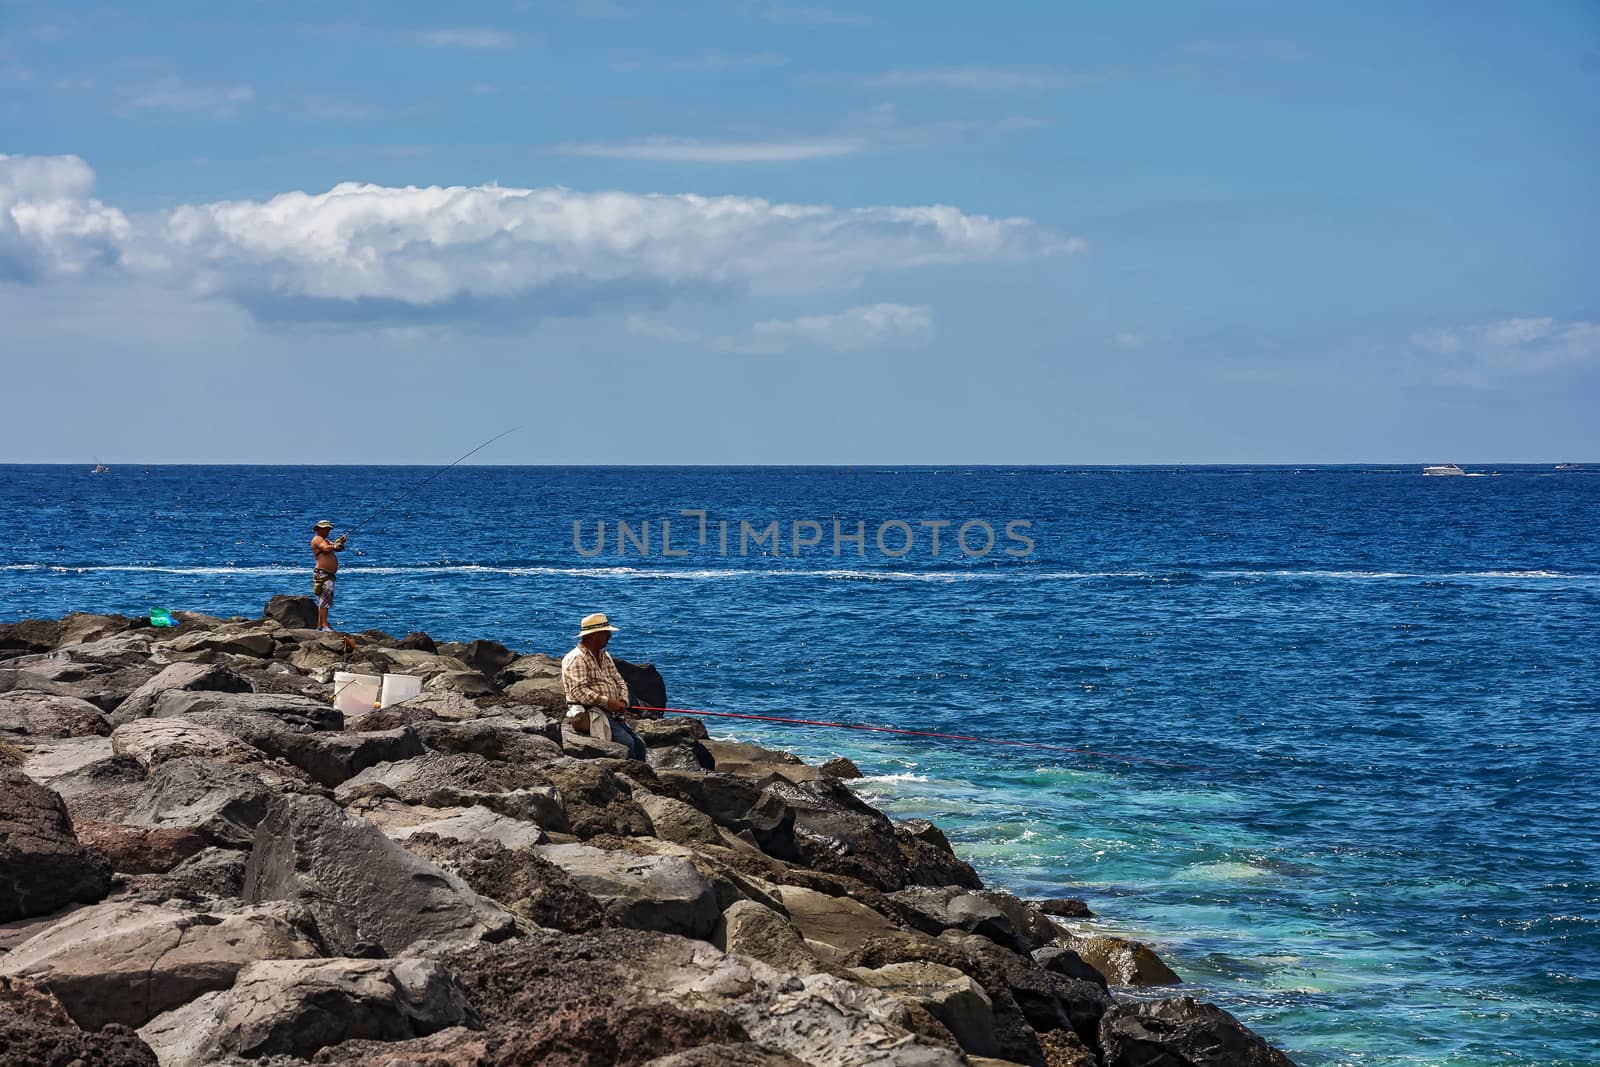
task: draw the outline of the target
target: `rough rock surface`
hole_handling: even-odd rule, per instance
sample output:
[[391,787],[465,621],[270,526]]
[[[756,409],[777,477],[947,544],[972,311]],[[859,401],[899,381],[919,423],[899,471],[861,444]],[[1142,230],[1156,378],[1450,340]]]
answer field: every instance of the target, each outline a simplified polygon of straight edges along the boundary
[[720,918],[715,891],[709,881],[686,859],[663,856],[640,856],[600,849],[581,844],[550,845],[538,850],[541,857],[566,871],[579,886],[600,902],[609,916],[625,927],[709,939]]
[[28,690],[14,690],[0,695],[0,736],[36,738],[41,737],[63,738],[90,735],[108,735],[111,729],[109,721],[97,706],[77,697],[50,694]]
[[78,842],[66,807],[59,795],[38,784],[16,768],[0,767],[0,923],[47,914],[69,903],[91,903],[104,898],[110,887],[110,870],[105,860]]
[[308,906],[330,951],[344,955],[369,955],[375,948],[388,955],[399,955],[419,941],[499,939],[514,933],[514,919],[491,901],[482,898],[458,878],[409,853],[367,820],[349,815],[325,798],[291,795],[275,798],[258,827],[245,872],[244,897],[247,901],[292,900]]
[[78,1025],[91,1030],[113,1022],[135,1027],[206,992],[229,987],[242,967],[258,959],[311,958],[322,954],[315,928],[305,910],[286,903],[219,913],[195,909],[127,901],[110,901],[76,911],[0,959],[0,974],[31,977],[58,998]]
[[1105,1067],[1293,1067],[1292,1062],[1222,1009],[1184,996],[1150,1001],[1127,1001],[1112,1006],[1101,1021],[1099,1036]]
[[216,691],[233,693],[250,692],[252,688],[247,680],[225,667],[195,662],[180,662],[169,665],[126,697],[116,708],[115,722],[123,723],[150,715],[160,694],[171,691]]
[[53,1025],[25,1016],[0,1011],[0,1052],[5,1062],[32,1067],[159,1067],[155,1052],[133,1031],[123,1026],[110,1026],[98,1032],[86,1032],[74,1026]]
[[324,1047],[352,1039],[406,1039],[477,1021],[463,989],[446,967],[429,960],[327,959],[259,962],[240,971],[232,988],[209,994],[152,1020],[139,1032],[160,1057],[162,1067],[198,1067],[230,1055],[255,1059],[273,1054],[308,1058]]

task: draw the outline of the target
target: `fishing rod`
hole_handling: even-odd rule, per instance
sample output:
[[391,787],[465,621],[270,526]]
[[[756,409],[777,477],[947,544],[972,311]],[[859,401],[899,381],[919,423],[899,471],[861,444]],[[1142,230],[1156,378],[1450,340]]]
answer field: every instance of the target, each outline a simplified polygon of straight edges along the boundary
[[449,470],[500,439],[521,428],[520,426],[514,426],[477,446],[451,463],[441,468],[403,494],[383,506],[344,533],[343,537],[348,537],[424,487]]
[[695,716],[719,717],[884,733],[988,744],[1039,749],[1100,757],[1119,761],[1182,769],[1200,769],[1197,765],[1171,762],[1133,756],[1120,755],[1082,747],[1072,747],[1045,743],[993,738],[865,724],[844,723],[777,716],[631,705],[629,710],[646,711]]

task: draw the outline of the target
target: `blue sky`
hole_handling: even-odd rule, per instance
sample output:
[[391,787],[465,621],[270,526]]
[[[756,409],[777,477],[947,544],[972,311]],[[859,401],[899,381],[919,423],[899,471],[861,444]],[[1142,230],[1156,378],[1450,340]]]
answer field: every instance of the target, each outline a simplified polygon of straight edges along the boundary
[[1600,8],[1591,3],[659,4],[609,0],[500,4],[52,4],[0,1],[0,360],[6,395],[0,462],[445,462],[510,424],[527,426],[477,458],[510,463],[737,463],[1600,462]]

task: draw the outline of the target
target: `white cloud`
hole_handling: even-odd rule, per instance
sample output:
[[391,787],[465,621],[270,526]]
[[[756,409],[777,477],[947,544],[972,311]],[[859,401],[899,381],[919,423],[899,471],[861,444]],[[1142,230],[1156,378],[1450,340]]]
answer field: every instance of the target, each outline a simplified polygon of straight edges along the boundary
[[1600,324],[1543,317],[1506,319],[1454,328],[1425,330],[1411,336],[1413,345],[1437,356],[1435,371],[1439,380],[1447,384],[1486,387],[1508,377],[1554,373],[1589,365],[1600,365]]
[[192,84],[173,78],[166,78],[152,84],[131,91],[127,101],[128,106],[138,109],[161,110],[192,114],[208,114],[220,117],[227,117],[237,113],[240,107],[254,100],[254,91],[250,86],[241,84]]
[[926,340],[933,332],[931,307],[881,303],[853,308],[838,313],[808,316],[787,320],[766,320],[755,324],[751,332],[757,340],[808,342],[841,351],[865,349],[889,343]]
[[33,157],[0,155],[0,281],[38,282],[55,277],[79,275],[115,263],[133,228],[124,214],[92,197],[94,171],[77,156]]
[[1143,335],[1130,332],[1119,332],[1114,336],[1113,340],[1117,347],[1127,350],[1136,350],[1144,347],[1146,339]]
[[518,41],[515,35],[493,29],[477,27],[456,27],[413,32],[409,36],[416,42],[430,46],[478,49],[497,49],[514,47]]
[[[93,171],[78,157],[7,157],[0,160],[0,267],[8,280],[29,282],[93,271],[196,295],[231,299],[265,321],[381,323],[388,325],[637,311],[688,297],[717,297],[747,289],[802,291],[850,284],[871,273],[932,265],[1021,259],[1084,251],[1084,241],[1055,234],[1029,220],[969,214],[945,205],[838,208],[817,204],[776,203],[754,197],[584,192],[561,188],[513,188],[494,185],[417,188],[345,183],[323,193],[289,192],[268,199],[199,203],[132,218],[92,197]],[[917,319],[858,317],[858,328],[915,329]],[[799,320],[765,330],[771,336],[826,330],[825,324]]]
[[636,141],[611,143],[596,142],[559,145],[553,151],[566,155],[667,162],[712,163],[751,163],[790,162],[850,155],[866,150],[867,142],[858,138],[816,138],[787,140],[711,142],[684,138],[654,137]]
[[879,303],[828,313],[785,319],[760,320],[744,334],[735,336],[706,334],[640,315],[630,316],[626,322],[630,332],[655,339],[750,355],[771,355],[797,348],[825,348],[837,351],[858,351],[925,342],[933,335],[933,314],[930,306],[910,306],[893,303]]

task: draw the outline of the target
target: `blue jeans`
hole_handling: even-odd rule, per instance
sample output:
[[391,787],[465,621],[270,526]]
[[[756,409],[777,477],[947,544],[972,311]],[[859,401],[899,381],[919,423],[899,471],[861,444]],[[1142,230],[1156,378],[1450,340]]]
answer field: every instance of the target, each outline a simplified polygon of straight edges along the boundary
[[590,736],[611,740],[629,749],[629,757],[636,760],[645,761],[647,757],[647,745],[626,723],[620,714],[611,713],[599,708],[589,707],[584,709],[590,714]]

